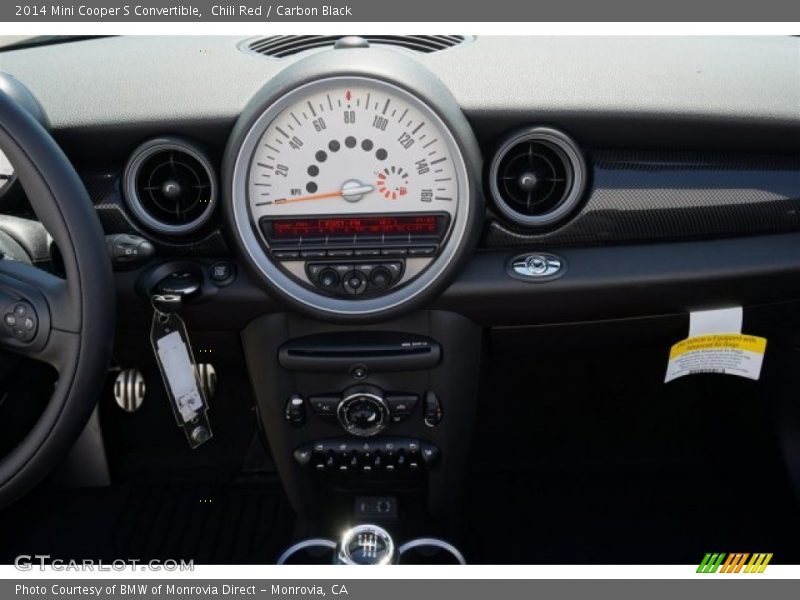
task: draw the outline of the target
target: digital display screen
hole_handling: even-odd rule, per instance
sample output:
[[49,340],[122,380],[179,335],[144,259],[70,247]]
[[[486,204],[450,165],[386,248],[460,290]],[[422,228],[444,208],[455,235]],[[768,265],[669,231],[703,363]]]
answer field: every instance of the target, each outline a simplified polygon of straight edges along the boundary
[[385,235],[389,236],[410,235],[434,236],[439,234],[445,229],[446,217],[442,215],[416,215],[412,216],[368,216],[283,219],[270,221],[271,238],[277,241],[285,239],[330,237],[335,238],[352,237],[356,235],[364,236]]

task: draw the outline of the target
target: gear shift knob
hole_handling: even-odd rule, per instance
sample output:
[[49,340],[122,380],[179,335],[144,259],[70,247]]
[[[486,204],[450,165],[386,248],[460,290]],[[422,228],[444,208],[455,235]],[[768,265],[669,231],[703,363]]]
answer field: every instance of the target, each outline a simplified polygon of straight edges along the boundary
[[396,560],[395,546],[391,536],[386,530],[378,526],[370,524],[363,524],[350,529],[343,535],[336,553],[336,560],[338,564],[362,565],[378,565],[393,564]]

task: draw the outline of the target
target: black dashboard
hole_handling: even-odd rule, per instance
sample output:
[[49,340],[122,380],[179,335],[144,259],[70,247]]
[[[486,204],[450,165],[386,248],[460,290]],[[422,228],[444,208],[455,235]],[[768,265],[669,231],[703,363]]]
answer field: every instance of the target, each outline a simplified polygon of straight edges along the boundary
[[[795,205],[800,197],[800,96],[797,38],[613,38],[441,36],[441,47],[412,46],[415,36],[376,36],[377,72],[393,57],[439,79],[451,112],[462,112],[467,121],[456,126],[474,141],[466,167],[480,216],[474,240],[444,289],[427,299],[431,306],[455,311],[490,325],[529,324],[673,313],[730,302],[752,304],[798,296],[800,218]],[[46,112],[52,132],[78,168],[107,233],[139,236],[153,246],[153,262],[193,263],[203,272],[213,300],[190,308],[202,326],[220,301],[237,308],[212,317],[214,327],[240,328],[256,315],[285,306],[282,294],[263,292],[263,274],[242,263],[234,223],[223,214],[228,203],[225,149],[236,124],[263,87],[292,88],[286,80],[316,60],[316,78],[323,76],[331,41],[312,36],[275,36],[268,38],[190,37],[108,38],[1,54],[0,66],[30,89]],[[132,163],[151,176],[157,160],[140,153],[161,143],[178,152],[187,175],[205,189],[183,215],[159,214],[158,202],[133,202]],[[437,252],[446,235],[406,240],[404,244],[353,246],[343,251],[303,245],[305,273],[330,266],[349,282],[354,262],[372,262],[393,286],[383,267],[414,261],[408,252]],[[152,266],[131,265],[116,274],[121,301],[141,305],[142,280],[152,280]],[[532,202],[527,185],[537,185],[545,200]],[[302,283],[323,296],[328,292],[308,279]],[[364,284],[367,303],[373,288],[368,270]],[[279,247],[289,261],[302,250]],[[222,263],[226,270],[221,280],[209,276]],[[325,227],[347,227],[353,223],[326,220]],[[415,89],[406,72],[393,77]],[[332,296],[348,294],[345,281]],[[375,259],[354,252],[380,252]]]

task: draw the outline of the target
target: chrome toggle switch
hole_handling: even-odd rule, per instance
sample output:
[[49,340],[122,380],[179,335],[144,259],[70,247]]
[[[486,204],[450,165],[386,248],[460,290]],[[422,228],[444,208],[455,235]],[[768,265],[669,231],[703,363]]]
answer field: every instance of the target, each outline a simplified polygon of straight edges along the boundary
[[556,255],[548,253],[528,253],[514,257],[510,263],[509,274],[513,277],[527,281],[545,281],[557,278],[563,275],[566,269],[565,260]]

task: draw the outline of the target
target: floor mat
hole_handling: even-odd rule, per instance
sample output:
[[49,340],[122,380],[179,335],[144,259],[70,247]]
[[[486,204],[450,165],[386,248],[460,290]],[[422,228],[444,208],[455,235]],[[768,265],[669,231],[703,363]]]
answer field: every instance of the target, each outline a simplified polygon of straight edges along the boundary
[[93,558],[108,561],[120,558],[146,560],[160,559],[191,560],[198,564],[256,564],[272,562],[290,540],[294,518],[278,483],[240,485],[206,484],[170,484],[123,486],[104,488],[41,491],[4,513],[0,525],[0,563],[10,563],[17,554],[49,554],[52,558],[69,559]]

